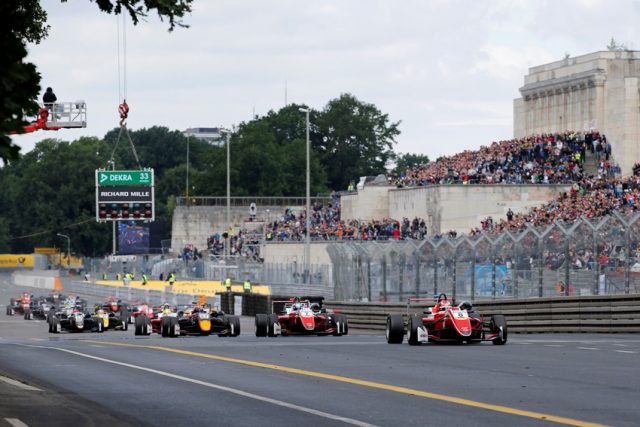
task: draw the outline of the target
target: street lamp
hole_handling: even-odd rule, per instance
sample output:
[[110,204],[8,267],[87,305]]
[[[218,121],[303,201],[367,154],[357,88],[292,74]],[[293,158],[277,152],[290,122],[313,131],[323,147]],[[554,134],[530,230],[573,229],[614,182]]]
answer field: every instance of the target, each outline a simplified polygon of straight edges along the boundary
[[57,236],[62,237],[67,239],[67,262],[68,268],[70,265],[70,238],[68,235],[60,234],[62,233],[57,233]]
[[[226,216],[227,230],[231,230],[230,200],[230,143],[231,131],[224,128],[220,128],[220,132],[226,136],[225,140],[226,150]],[[225,253],[229,254],[227,252],[229,236],[225,242]]]
[[190,157],[189,153],[190,147],[190,135],[187,135],[187,142],[186,163],[186,193],[185,191],[186,199],[186,205],[189,206],[189,163]]
[[309,119],[310,112],[310,108],[299,108],[299,112],[304,112],[306,116],[306,231],[305,254],[305,272],[304,270],[305,283],[310,283],[310,117]]

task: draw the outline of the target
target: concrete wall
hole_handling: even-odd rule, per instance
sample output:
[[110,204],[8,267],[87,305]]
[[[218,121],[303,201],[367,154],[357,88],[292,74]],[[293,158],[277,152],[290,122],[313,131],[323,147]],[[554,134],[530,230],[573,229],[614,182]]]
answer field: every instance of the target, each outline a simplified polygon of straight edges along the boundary
[[[265,263],[271,263],[288,264],[297,263],[304,266],[304,243],[275,243],[264,245],[261,254],[264,257]],[[331,261],[326,249],[328,244],[323,242],[312,242],[310,245],[310,265],[330,265]]]
[[640,150],[637,145],[640,140],[640,51],[606,51],[588,54],[530,68],[529,73],[524,79],[525,84],[520,90],[522,97],[514,100],[514,137],[518,138],[534,134],[571,130],[585,130],[596,129],[605,134],[612,145],[614,159],[620,164],[623,174],[630,174],[633,164],[640,161]]
[[[495,220],[506,217],[506,212],[510,208],[515,212],[525,212],[530,208],[544,204],[556,198],[558,194],[569,190],[569,186],[557,185],[437,185],[435,186],[404,188],[400,189],[393,187],[366,187],[363,191],[343,197],[343,207],[342,216],[343,220],[360,219],[374,219],[393,218],[399,220],[405,217],[411,219],[415,217],[426,219],[429,235],[454,230],[461,232],[467,232],[472,228],[480,226],[480,221],[491,215]],[[343,209],[346,204],[349,208]]]
[[[174,253],[178,252],[187,244],[194,244],[199,250],[206,249],[206,239],[214,234],[228,229],[226,217],[226,206],[177,206],[174,211],[172,222],[172,239],[171,246]],[[282,206],[258,206],[256,218],[265,224],[282,218],[286,208]],[[231,223],[237,226],[248,220],[248,207],[231,207],[230,211]],[[304,209],[300,206],[288,206],[294,209]]]
[[341,196],[341,215],[342,219],[356,219],[369,221],[375,219],[389,218],[389,190],[396,188],[392,186],[367,186],[355,193]]

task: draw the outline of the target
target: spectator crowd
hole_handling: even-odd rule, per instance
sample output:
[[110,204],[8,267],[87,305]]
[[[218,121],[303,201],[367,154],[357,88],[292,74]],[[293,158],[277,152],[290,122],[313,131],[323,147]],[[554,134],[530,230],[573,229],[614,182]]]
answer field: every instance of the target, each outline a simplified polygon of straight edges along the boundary
[[618,170],[617,165],[611,163],[611,145],[604,136],[595,131],[590,132],[571,132],[537,135],[524,138],[495,142],[488,146],[482,146],[478,151],[467,150],[455,155],[441,158],[436,161],[412,168],[390,179],[399,187],[421,186],[439,184],[535,184],[570,183],[585,178],[583,167],[587,150],[591,152],[596,163],[602,167],[602,175],[609,175]]

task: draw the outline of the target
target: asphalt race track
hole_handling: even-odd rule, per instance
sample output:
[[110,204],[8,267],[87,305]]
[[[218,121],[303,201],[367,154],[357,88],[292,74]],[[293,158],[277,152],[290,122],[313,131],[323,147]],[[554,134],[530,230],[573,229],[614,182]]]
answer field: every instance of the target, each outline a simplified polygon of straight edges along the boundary
[[238,338],[204,337],[163,338],[159,336],[135,337],[132,329],[122,332],[49,335],[46,322],[5,316],[4,307],[10,296],[17,295],[21,290],[3,283],[0,289],[0,426],[114,425],[159,426],[252,426],[280,426],[290,424],[408,426],[449,425],[482,426],[602,425],[637,426],[640,419],[640,335],[593,335],[589,334],[511,335],[505,347],[485,343],[473,345],[426,345],[418,347],[386,344],[382,335],[352,333],[348,336],[255,338],[251,318],[243,319],[243,332]]

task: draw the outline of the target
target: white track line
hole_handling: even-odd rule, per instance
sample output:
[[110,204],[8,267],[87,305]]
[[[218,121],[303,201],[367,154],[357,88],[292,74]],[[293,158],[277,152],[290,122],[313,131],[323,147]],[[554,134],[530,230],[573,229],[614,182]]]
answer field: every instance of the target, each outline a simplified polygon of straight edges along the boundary
[[584,350],[600,350],[599,348],[587,347],[577,347],[577,349]]
[[638,353],[636,351],[622,350],[614,350],[614,352],[629,354],[634,354]]
[[26,347],[55,350],[95,360],[106,363],[122,366],[147,372],[215,389],[231,393],[245,397],[298,411],[356,426],[367,427],[374,427],[374,425],[354,419],[340,416],[317,410],[258,395],[240,390],[174,374],[141,366],[106,359],[62,348],[46,346],[29,345],[25,345]]
[[0,381],[1,381],[14,386],[20,388],[24,390],[35,391],[42,391],[41,389],[23,383],[4,376],[0,376]]
[[28,427],[28,425],[16,418],[5,418],[5,419],[11,426],[16,427]]

